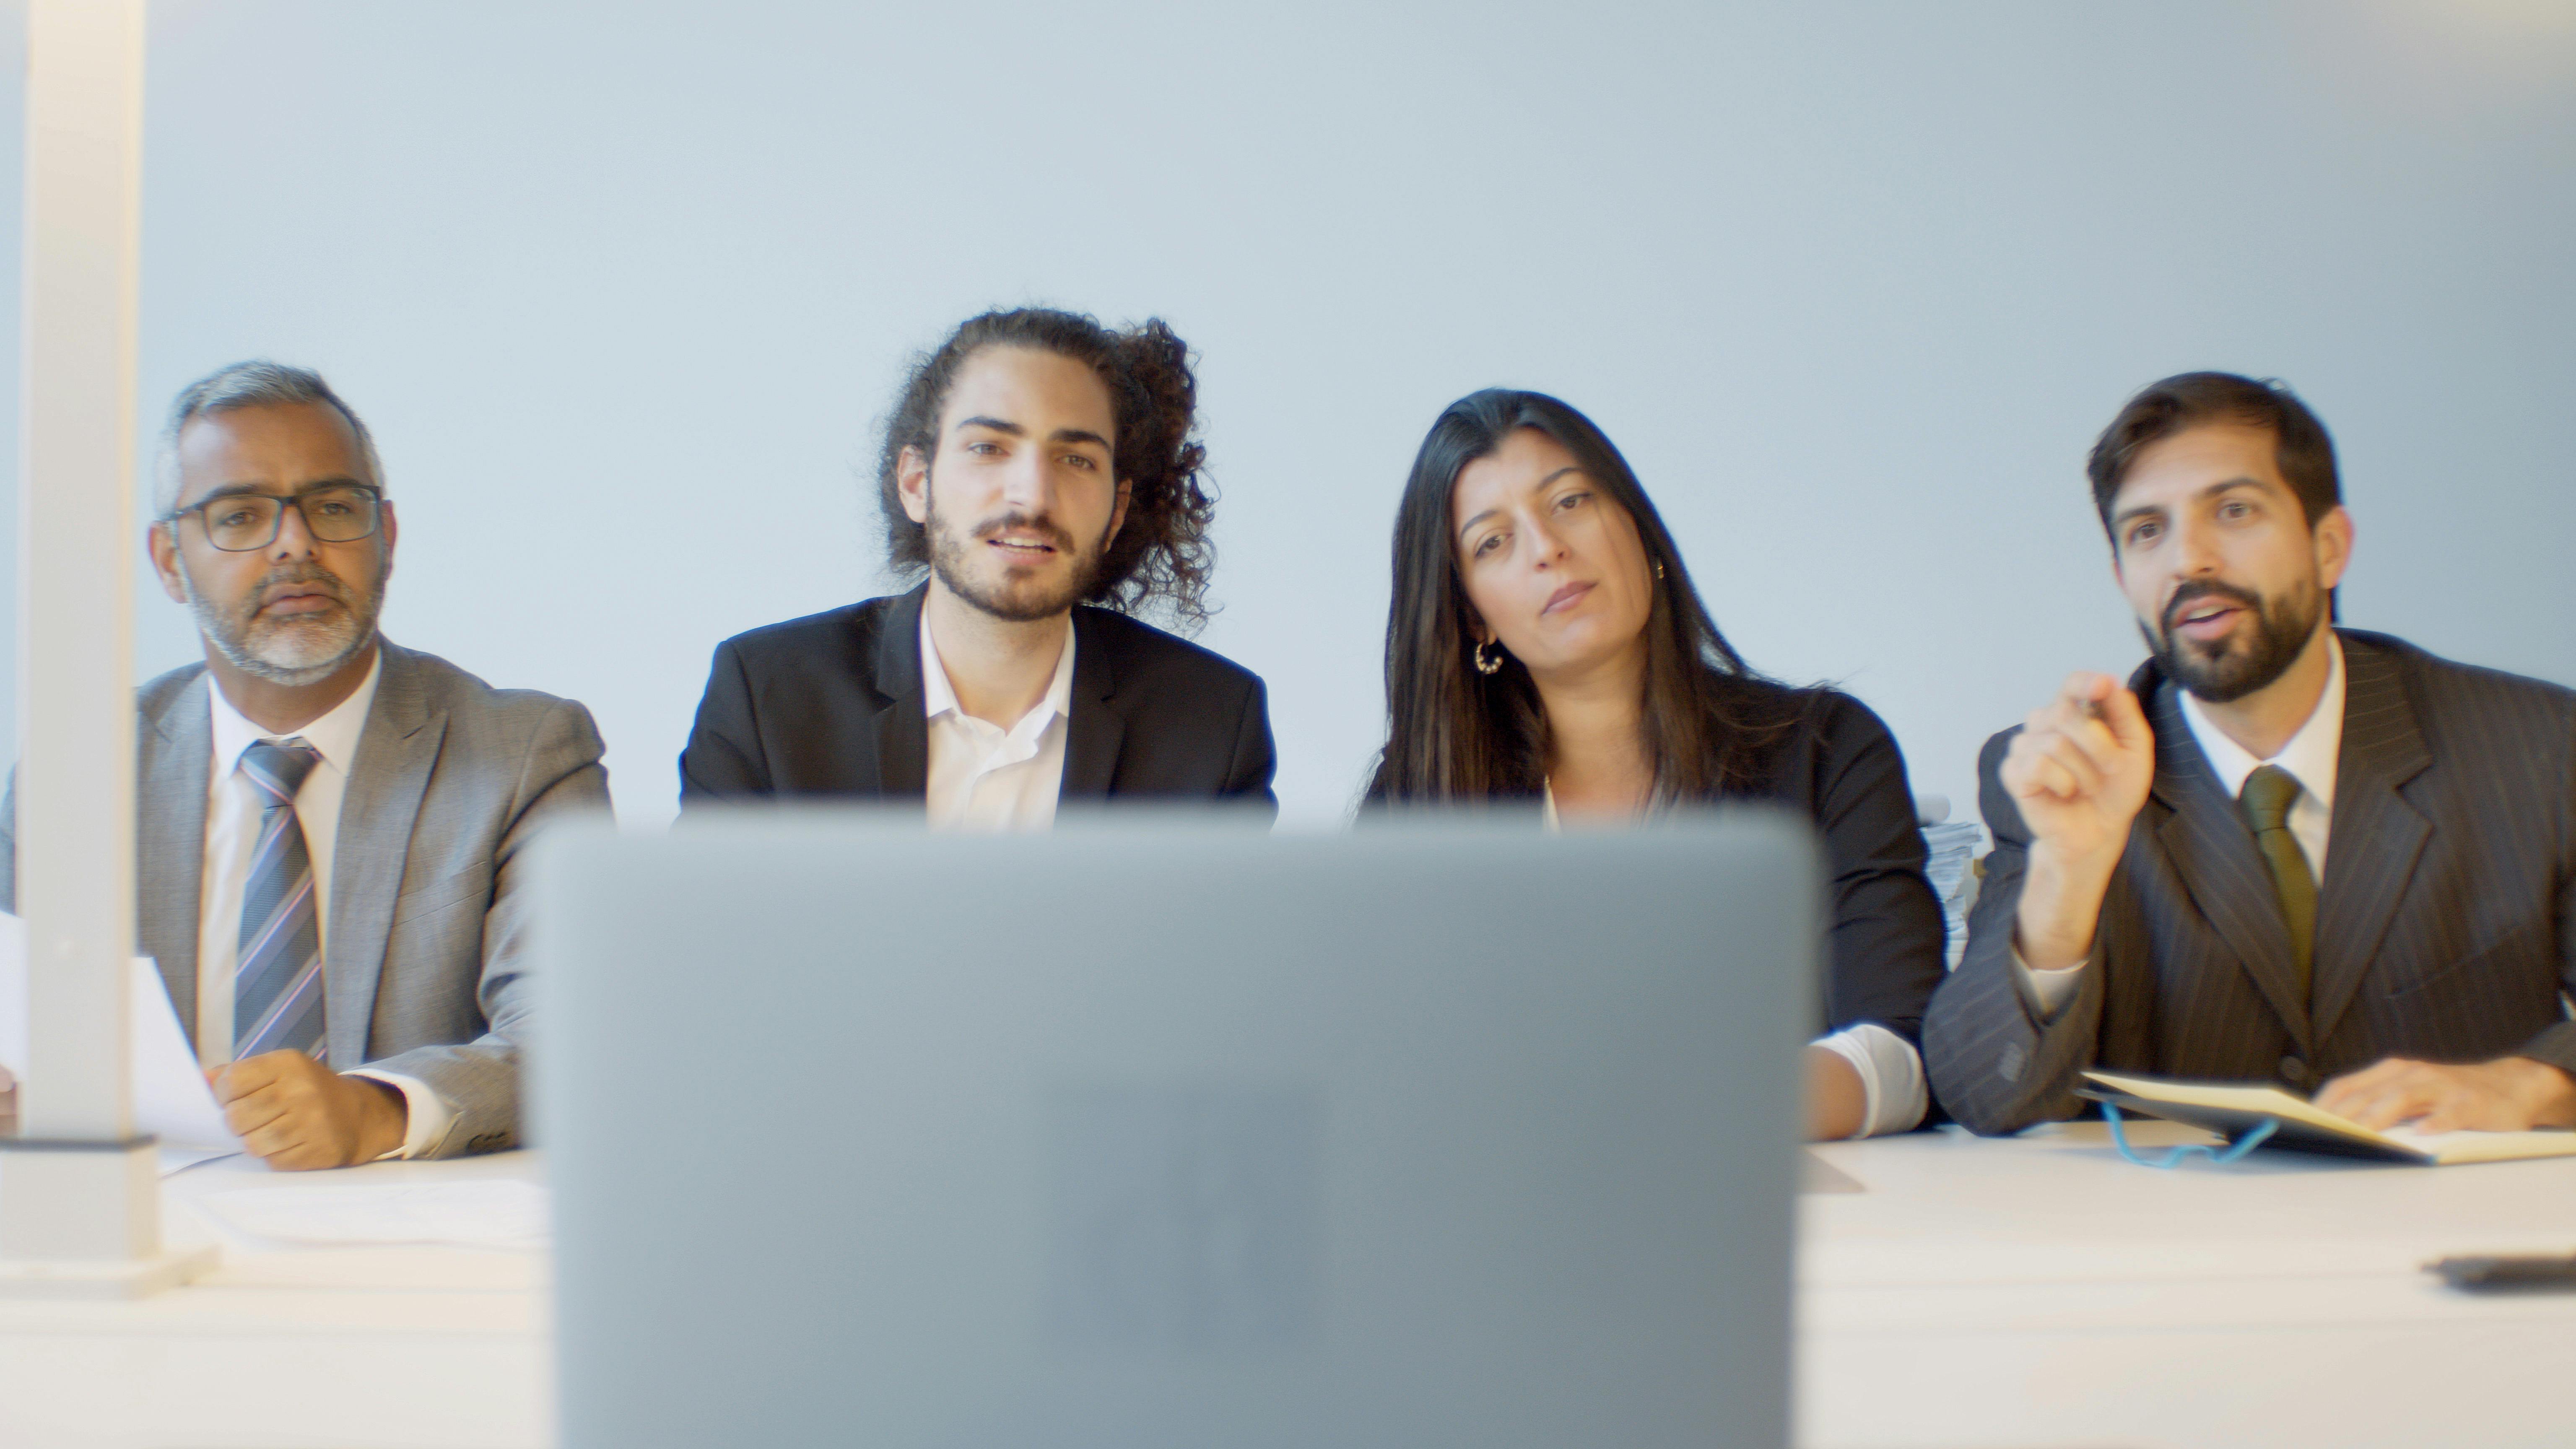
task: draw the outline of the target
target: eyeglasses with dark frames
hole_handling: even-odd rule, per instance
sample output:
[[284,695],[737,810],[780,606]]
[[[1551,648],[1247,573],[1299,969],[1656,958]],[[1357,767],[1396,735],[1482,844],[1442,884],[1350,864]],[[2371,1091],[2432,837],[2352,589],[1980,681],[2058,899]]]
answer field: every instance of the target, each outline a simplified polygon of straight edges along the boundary
[[168,514],[161,522],[172,524],[192,514],[197,516],[210,544],[221,551],[244,552],[266,548],[278,538],[286,508],[293,507],[302,517],[306,531],[316,542],[351,543],[374,535],[381,521],[382,491],[370,484],[330,483],[287,496],[250,492],[222,494]]

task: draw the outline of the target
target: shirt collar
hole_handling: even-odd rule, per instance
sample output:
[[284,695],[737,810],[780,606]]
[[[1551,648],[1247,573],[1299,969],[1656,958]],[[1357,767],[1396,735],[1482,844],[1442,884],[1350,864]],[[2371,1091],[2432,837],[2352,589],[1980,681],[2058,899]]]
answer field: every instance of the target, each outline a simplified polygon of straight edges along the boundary
[[2307,794],[2329,809],[2333,801],[2346,694],[2344,658],[2339,639],[2329,631],[2329,676],[2313,712],[2274,758],[2260,761],[2235,742],[2207,716],[2201,704],[2187,689],[2179,692],[2184,719],[2228,796],[2240,796],[2246,779],[2261,765],[2275,765],[2296,779]]
[[[919,642],[924,688],[924,718],[934,720],[951,713],[962,719],[968,718],[960,706],[933,640],[927,608],[923,609],[919,626]],[[1069,717],[1075,654],[1074,630],[1068,617],[1064,641],[1046,695],[1022,722],[1034,718],[1044,721],[1060,714]]]
[[238,712],[224,695],[219,681],[209,680],[213,757],[219,768],[218,779],[234,771],[243,752],[254,742],[296,738],[313,747],[324,762],[344,776],[348,775],[381,674],[384,646],[378,640],[374,659],[358,688],[332,710],[289,735],[268,732]]

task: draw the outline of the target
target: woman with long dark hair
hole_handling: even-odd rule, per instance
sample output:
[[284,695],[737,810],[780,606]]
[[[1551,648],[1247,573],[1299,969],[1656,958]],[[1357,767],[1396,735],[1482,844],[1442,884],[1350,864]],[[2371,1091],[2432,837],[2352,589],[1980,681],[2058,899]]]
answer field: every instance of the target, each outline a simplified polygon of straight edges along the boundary
[[1762,799],[1806,811],[1826,845],[1832,910],[1820,1038],[1808,1051],[1808,1135],[1824,1139],[1912,1129],[1929,1107],[1917,1045],[1924,1008],[1944,974],[1944,930],[1900,750],[1880,720],[1855,698],[1827,688],[1792,689],[1754,673],[1718,632],[1653,504],[1614,445],[1579,411],[1545,394],[1492,389],[1463,398],[1443,412],[1420,448],[1397,516],[1386,662],[1390,732],[1367,798],[1373,806],[1449,805],[1516,800],[1537,806],[1547,823],[1619,823],[1693,803]]

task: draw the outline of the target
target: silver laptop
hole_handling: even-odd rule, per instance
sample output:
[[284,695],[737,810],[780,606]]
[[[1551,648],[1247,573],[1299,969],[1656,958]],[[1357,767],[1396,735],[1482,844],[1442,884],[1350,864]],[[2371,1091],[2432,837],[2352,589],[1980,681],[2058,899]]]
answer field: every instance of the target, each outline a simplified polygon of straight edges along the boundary
[[570,1449],[838,1445],[893,1449],[1369,1449],[1373,1446],[1783,1446],[1786,1442],[1798,1046],[1812,1010],[1820,901],[1815,851],[1803,823],[1759,813],[1616,834],[1552,836],[1521,826],[1396,825],[1304,838],[1179,817],[1065,823],[1049,836],[959,838],[883,815],[758,813],[647,836],[562,834],[541,860],[544,1036],[533,1068],[557,1208],[562,1439]]

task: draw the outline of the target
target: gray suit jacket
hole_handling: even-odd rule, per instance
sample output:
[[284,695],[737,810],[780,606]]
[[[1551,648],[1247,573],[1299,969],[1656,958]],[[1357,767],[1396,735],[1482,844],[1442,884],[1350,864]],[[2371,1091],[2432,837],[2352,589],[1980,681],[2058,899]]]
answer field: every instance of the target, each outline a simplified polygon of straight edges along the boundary
[[[526,972],[525,846],[541,828],[561,818],[609,810],[602,743],[584,706],[534,691],[497,690],[437,657],[385,643],[379,684],[360,738],[338,821],[325,964],[329,1058],[411,1076],[429,1085],[457,1114],[437,1156],[505,1149],[519,1140],[521,1057],[529,1045],[533,986]],[[197,663],[160,676],[138,690],[138,949],[153,959],[193,1040],[211,728],[206,667]],[[0,907],[14,911],[14,799],[0,811]]]
[[2522,1054],[2576,1073],[2576,1023],[2568,1022],[2561,994],[2576,990],[2576,692],[2437,658],[2388,636],[2343,629],[2347,696],[2313,958],[2313,1002],[2299,1000],[2289,934],[2250,831],[2190,733],[2173,687],[2150,663],[2133,681],[2157,737],[2156,774],[2102,908],[2094,951],[2074,998],[2043,1020],[2013,969],[2011,940],[2030,835],[1998,774],[2012,731],[1991,739],[1981,757],[1982,806],[1994,839],[1963,962],[1933,997],[1923,1036],[1929,1082],[1949,1113],[1978,1132],[1999,1133],[2075,1113],[2078,1073],[2086,1067],[2279,1084],[2301,1093],[2389,1055],[2462,1063]]

